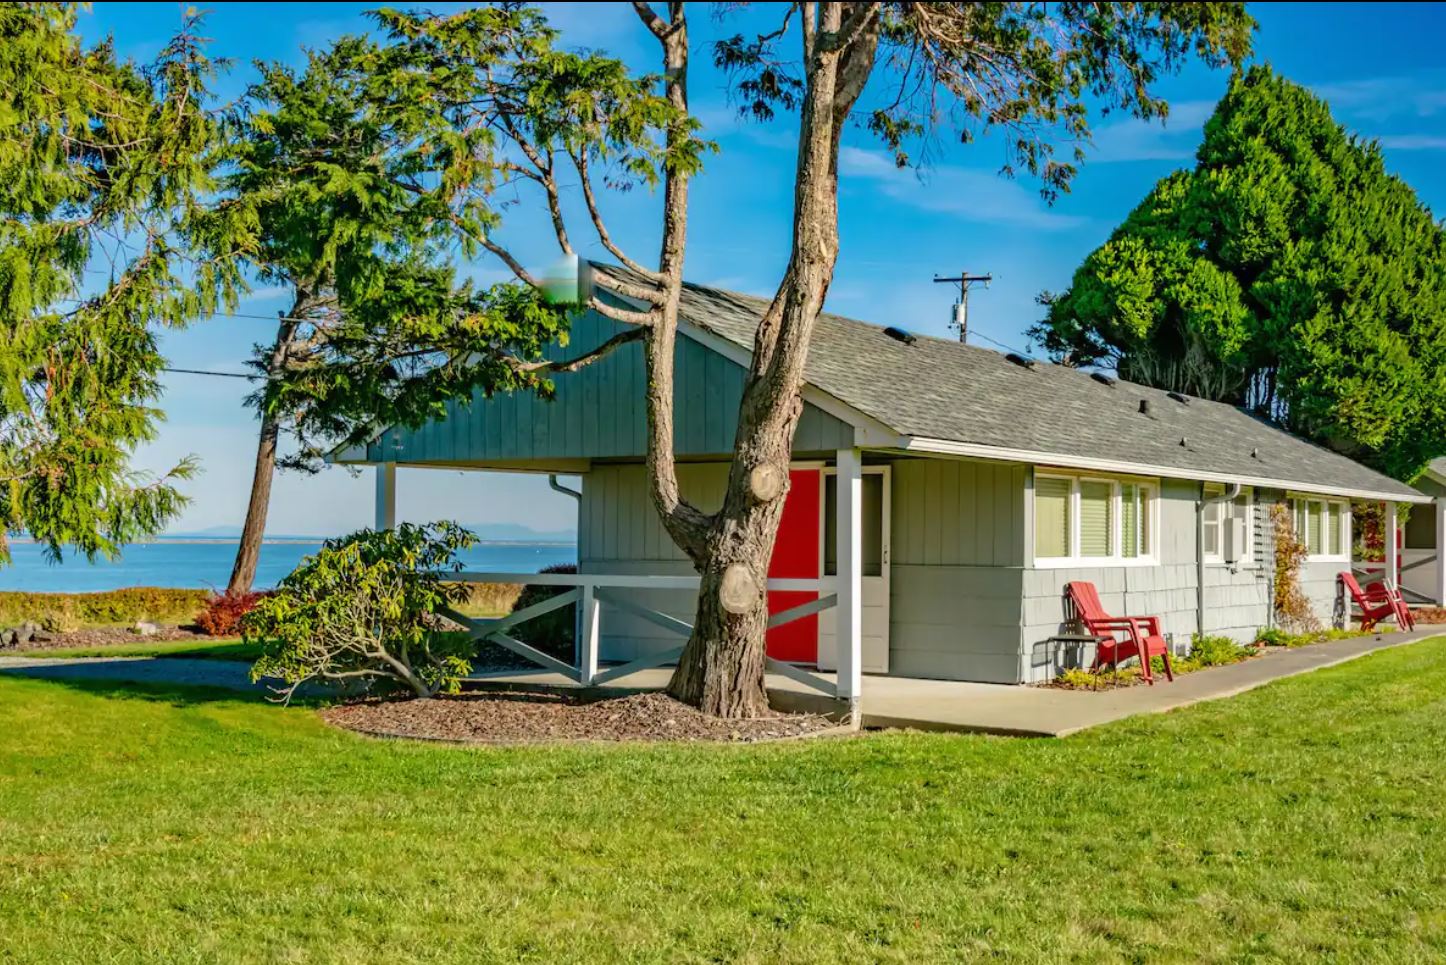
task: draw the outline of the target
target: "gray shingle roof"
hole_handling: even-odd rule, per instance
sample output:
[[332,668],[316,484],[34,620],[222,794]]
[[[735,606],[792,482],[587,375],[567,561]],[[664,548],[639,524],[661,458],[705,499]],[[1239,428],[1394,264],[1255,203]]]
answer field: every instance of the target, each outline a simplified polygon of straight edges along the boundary
[[[994,351],[921,335],[913,344],[903,343],[871,324],[828,314],[821,317],[810,348],[806,377],[812,385],[903,435],[1063,457],[1056,462],[1069,466],[1073,460],[1106,460],[1204,478],[1235,477],[1313,491],[1348,491],[1356,494],[1422,500],[1420,492],[1339,454],[1292,435],[1233,406],[1194,398],[1183,404],[1161,390],[1121,381],[1106,386],[1081,370],[1044,363],[1026,369]],[[767,300],[722,290],[687,284],[680,313],[688,321],[748,350]],[[1140,400],[1148,400],[1148,415],[1140,412]]]

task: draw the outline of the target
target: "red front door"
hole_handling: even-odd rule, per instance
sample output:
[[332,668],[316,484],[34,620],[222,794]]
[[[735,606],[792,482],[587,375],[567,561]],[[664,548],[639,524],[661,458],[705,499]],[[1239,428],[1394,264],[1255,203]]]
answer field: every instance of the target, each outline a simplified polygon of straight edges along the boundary
[[[817,579],[820,574],[820,469],[802,469],[790,471],[790,484],[768,573],[770,578]],[[775,660],[811,664],[817,662],[818,644],[818,618],[815,614],[769,630],[766,637],[766,653]],[[781,612],[819,598],[816,591],[769,591],[768,604],[770,614]]]

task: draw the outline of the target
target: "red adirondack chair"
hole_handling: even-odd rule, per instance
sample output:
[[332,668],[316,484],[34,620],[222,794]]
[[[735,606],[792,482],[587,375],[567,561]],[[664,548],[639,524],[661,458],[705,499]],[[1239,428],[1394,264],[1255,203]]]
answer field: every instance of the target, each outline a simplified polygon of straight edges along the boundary
[[1153,656],[1162,656],[1166,678],[1173,682],[1173,671],[1167,644],[1160,630],[1158,616],[1132,616],[1114,617],[1106,613],[1093,583],[1080,581],[1067,583],[1067,593],[1077,617],[1088,633],[1099,638],[1093,670],[1097,672],[1106,664],[1118,669],[1118,663],[1131,657],[1140,658],[1142,676],[1151,686],[1154,682],[1150,661]]
[[1414,629],[1414,620],[1402,594],[1386,579],[1369,583],[1363,588],[1352,572],[1344,571],[1337,577],[1349,593],[1356,607],[1361,612],[1361,629],[1365,632],[1371,631],[1384,619],[1394,619],[1402,630]]

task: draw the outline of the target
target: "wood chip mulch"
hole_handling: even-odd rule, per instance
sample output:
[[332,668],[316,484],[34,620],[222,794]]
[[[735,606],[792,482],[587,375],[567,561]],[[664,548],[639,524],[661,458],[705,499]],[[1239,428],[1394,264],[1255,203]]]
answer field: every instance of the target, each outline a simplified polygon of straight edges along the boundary
[[602,698],[543,691],[474,693],[425,699],[387,701],[370,700],[322,709],[322,717],[335,726],[372,735],[489,744],[523,744],[577,741],[638,742],[666,741],[744,743],[799,738],[839,730],[837,723],[819,715],[785,714],[745,720],[714,719],[659,692]]

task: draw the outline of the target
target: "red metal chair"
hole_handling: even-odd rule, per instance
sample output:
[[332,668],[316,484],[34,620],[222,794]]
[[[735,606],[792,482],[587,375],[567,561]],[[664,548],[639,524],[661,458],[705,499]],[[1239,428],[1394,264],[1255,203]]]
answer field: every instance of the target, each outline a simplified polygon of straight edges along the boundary
[[1414,629],[1414,620],[1402,594],[1386,579],[1369,583],[1363,588],[1352,572],[1342,571],[1337,578],[1350,594],[1352,601],[1360,612],[1361,628],[1363,632],[1370,632],[1384,619],[1394,619],[1399,627],[1404,630]]
[[1118,663],[1131,657],[1140,658],[1142,676],[1151,686],[1154,682],[1150,658],[1161,656],[1167,680],[1173,682],[1173,671],[1167,643],[1160,631],[1159,618],[1155,616],[1134,616],[1114,617],[1105,612],[1096,588],[1091,582],[1068,582],[1066,590],[1076,616],[1087,632],[1098,638],[1094,668],[1095,673],[1106,664],[1118,669]]

